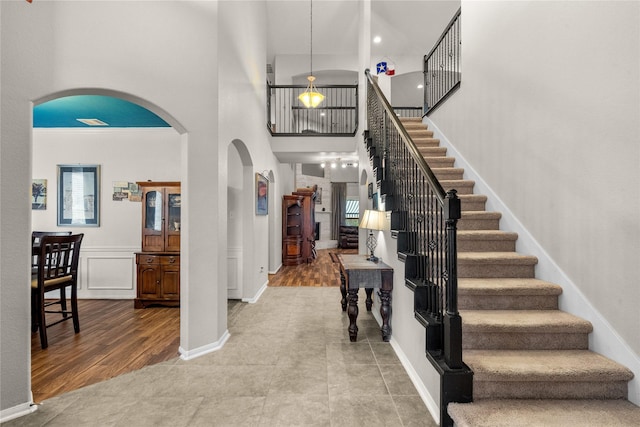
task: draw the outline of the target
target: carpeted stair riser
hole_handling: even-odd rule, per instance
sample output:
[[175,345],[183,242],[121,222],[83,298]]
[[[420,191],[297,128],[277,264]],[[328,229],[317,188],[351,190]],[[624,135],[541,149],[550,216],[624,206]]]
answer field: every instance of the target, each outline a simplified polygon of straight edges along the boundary
[[463,348],[485,350],[571,350],[588,348],[588,335],[593,329],[591,323],[572,315],[555,310],[461,310],[463,337]]
[[456,158],[448,157],[424,157],[427,164],[431,168],[440,168],[453,167]]
[[463,351],[464,361],[474,370],[474,399],[496,398],[541,399],[557,398],[572,399],[627,399],[627,382],[633,378],[633,373],[626,368],[600,355],[587,350],[474,350]]
[[471,180],[439,180],[443,188],[447,191],[454,189],[456,190],[458,195],[463,195],[461,194],[469,195],[473,194],[473,190],[475,185],[475,182]]
[[555,382],[546,381],[526,381],[521,383],[508,381],[502,382],[498,381],[492,382],[478,381],[474,379],[474,399],[478,400],[485,399],[605,399],[627,399],[627,381],[603,383],[596,381]]
[[483,195],[479,195],[473,194],[474,195],[463,194],[458,195],[461,202],[461,207],[462,211],[484,211],[487,198]]
[[457,248],[459,252],[514,252],[517,238],[517,234],[504,232],[497,230],[479,230],[475,231],[463,230],[459,230],[457,234]]
[[501,213],[497,212],[486,212],[482,210],[480,211],[463,211],[461,217],[457,225],[458,230],[496,230],[499,228],[499,224],[501,217]]
[[447,149],[444,147],[438,147],[424,146],[422,147],[418,147],[418,151],[425,157],[445,157],[446,155]]
[[463,278],[533,278],[535,265],[537,264],[537,257],[520,255],[516,253],[504,252],[481,252],[477,253],[461,252],[458,255],[458,277]]
[[431,147],[439,147],[440,143],[440,140],[436,138],[424,137],[416,137],[412,136],[412,138],[418,149],[422,148]]
[[438,180],[463,180],[464,169],[460,168],[431,168],[434,174]]
[[458,282],[458,306],[460,310],[558,310],[558,298],[563,289],[558,285],[533,278],[491,278],[487,279],[471,278],[461,278]]

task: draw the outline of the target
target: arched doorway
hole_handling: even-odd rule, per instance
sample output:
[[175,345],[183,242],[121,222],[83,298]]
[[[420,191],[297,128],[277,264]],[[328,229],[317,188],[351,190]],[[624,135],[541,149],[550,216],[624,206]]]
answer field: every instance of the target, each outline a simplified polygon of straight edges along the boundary
[[[185,129],[162,109],[142,99],[121,92],[101,89],[80,89],[61,92],[41,98],[33,102],[34,106],[31,159],[32,178],[44,178],[49,188],[48,209],[32,211],[31,220],[32,230],[58,230],[56,198],[57,187],[56,166],[60,164],[78,164],[91,163],[100,165],[100,210],[101,222],[95,227],[65,227],[64,229],[85,234],[81,256],[79,297],[84,299],[127,300],[132,310],[136,287],[134,252],[140,249],[140,229],[141,205],[135,198],[134,182],[150,180],[181,181],[182,170],[181,147],[186,138]],[[172,357],[178,357],[176,344],[180,335],[179,323],[180,309],[174,309],[178,324],[175,332]],[[100,105],[117,109],[128,123],[113,124],[121,118],[109,115],[114,111],[100,110]],[[36,110],[45,107],[48,122],[43,126]],[[98,119],[102,124],[95,126],[82,124],[78,119]],[[141,126],[135,124],[152,120],[158,120],[154,126]],[[77,115],[78,111],[97,111],[96,115]],[[94,377],[96,382],[106,379],[102,373]],[[69,120],[81,123],[80,127],[69,125]],[[110,348],[101,355],[107,359]],[[183,200],[183,209],[187,206],[189,200]],[[184,256],[180,264],[189,263]],[[133,370],[143,366],[131,364]],[[114,370],[111,375],[125,373]],[[183,280],[182,288],[189,284]],[[188,236],[180,236],[183,241]],[[81,334],[83,329],[81,317]]]

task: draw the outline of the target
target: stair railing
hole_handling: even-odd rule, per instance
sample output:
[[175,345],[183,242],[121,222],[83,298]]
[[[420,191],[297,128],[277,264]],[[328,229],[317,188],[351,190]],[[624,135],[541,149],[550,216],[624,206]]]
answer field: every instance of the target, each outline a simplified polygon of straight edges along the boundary
[[426,357],[441,375],[441,425],[450,425],[451,420],[446,411],[448,402],[469,402],[472,398],[472,372],[462,361],[462,321],[458,311],[457,266],[457,222],[461,217],[461,203],[455,190],[445,191],[367,69],[367,122],[368,128],[365,132],[365,141],[387,210],[391,210],[391,234],[398,239],[398,257],[405,262],[405,285],[414,291],[414,316],[426,329]]
[[267,81],[267,127],[272,136],[355,136],[358,126],[358,85],[316,85],[316,87],[325,97],[324,101],[316,108],[307,108],[299,101],[298,96],[307,89],[307,85],[274,85]]
[[454,91],[460,87],[461,81],[461,8],[456,13],[445,29],[440,37],[432,49],[424,58],[424,107],[426,116],[433,111],[445,101]]

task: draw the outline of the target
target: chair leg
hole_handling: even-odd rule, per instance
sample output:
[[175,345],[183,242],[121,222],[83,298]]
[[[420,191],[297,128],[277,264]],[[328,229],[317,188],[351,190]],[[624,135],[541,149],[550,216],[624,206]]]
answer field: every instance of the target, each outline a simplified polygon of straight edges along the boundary
[[38,295],[36,291],[32,289],[31,296],[31,329],[32,333],[35,333],[38,329],[38,312],[39,314],[38,307]]
[[60,289],[60,303],[62,315],[63,319],[68,317],[67,305],[66,296],[66,288],[64,287]]
[[79,320],[78,310],[77,297],[77,291],[76,287],[72,285],[71,294],[71,301],[72,319],[75,333],[79,333],[80,331]]
[[48,347],[48,344],[46,332],[45,308],[44,303],[44,297],[43,293],[39,293],[38,298],[39,299],[38,304],[38,308],[40,313],[38,317],[39,332],[40,334],[41,348],[44,349]]

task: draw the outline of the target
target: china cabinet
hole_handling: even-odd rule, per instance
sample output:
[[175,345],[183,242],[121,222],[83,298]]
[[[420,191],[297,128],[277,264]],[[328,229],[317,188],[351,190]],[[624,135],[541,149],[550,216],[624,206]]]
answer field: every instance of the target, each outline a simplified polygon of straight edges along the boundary
[[180,299],[180,240],[181,218],[181,191],[179,182],[148,182],[138,182],[142,192],[142,233],[141,252],[136,253],[137,277],[137,297],[135,301],[135,308],[144,308],[150,305],[155,304],[178,306]]

